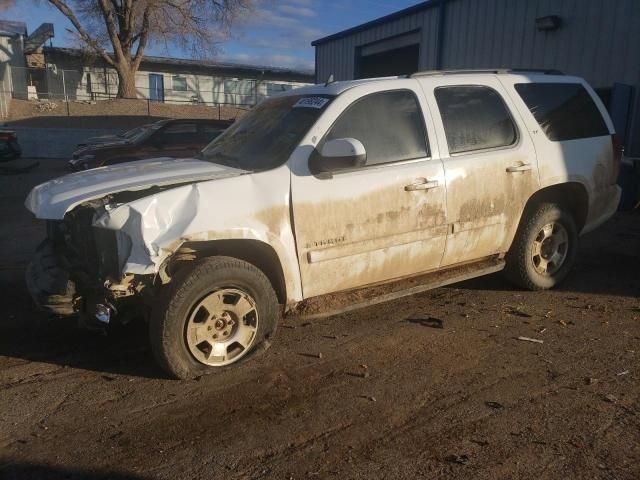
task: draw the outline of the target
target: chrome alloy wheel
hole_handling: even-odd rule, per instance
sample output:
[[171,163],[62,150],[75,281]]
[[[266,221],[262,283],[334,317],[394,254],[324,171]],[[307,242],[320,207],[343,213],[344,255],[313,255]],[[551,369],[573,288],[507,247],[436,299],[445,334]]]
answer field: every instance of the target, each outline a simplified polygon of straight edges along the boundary
[[547,224],[539,231],[534,240],[531,256],[534,268],[538,274],[549,276],[553,275],[561,268],[567,256],[569,245],[569,237],[567,231],[564,226],[559,223],[554,222]]
[[208,294],[196,304],[187,322],[185,333],[188,349],[197,361],[210,366],[223,366],[235,362],[248,353],[255,340],[259,321],[256,303],[254,299],[244,291],[233,288],[224,288]]

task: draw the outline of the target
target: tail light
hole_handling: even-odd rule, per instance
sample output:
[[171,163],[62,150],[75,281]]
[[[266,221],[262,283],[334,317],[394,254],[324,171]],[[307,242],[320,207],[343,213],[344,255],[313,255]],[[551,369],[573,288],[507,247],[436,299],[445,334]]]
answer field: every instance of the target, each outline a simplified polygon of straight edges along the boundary
[[623,145],[620,139],[616,133],[611,136],[612,140],[613,158],[613,170],[614,178],[613,176],[614,183],[616,182],[620,172],[623,153]]
[[13,133],[0,133],[0,141],[7,142],[11,141],[16,140],[16,135]]

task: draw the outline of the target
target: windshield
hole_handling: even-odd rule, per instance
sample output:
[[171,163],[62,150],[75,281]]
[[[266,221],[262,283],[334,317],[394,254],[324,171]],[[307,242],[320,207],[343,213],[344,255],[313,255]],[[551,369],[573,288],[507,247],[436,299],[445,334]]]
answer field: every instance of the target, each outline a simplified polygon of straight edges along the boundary
[[144,125],[140,127],[140,131],[134,136],[128,138],[130,143],[135,143],[143,141],[149,137],[155,132],[166,124],[167,124],[169,120],[161,120],[156,122],[149,124]]
[[263,171],[277,167],[285,163],[293,151],[333,98],[328,96],[290,95],[265,100],[237,121],[203,150],[200,157],[205,160],[251,171]]
[[137,136],[143,132],[144,132],[147,127],[147,125],[143,125],[124,132],[119,135],[121,138],[130,139],[131,139]]

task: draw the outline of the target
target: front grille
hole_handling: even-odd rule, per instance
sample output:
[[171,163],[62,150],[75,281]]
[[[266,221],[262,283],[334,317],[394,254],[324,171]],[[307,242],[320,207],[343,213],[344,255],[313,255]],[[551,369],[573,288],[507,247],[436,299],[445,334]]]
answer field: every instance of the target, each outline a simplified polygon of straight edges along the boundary
[[[53,228],[58,239],[57,244],[67,263],[71,274],[79,284],[90,285],[102,285],[106,277],[117,278],[119,273],[118,264],[116,236],[114,231],[92,227],[95,212],[94,208],[81,206],[66,215],[64,221]],[[61,236],[64,240],[62,246],[59,241]]]

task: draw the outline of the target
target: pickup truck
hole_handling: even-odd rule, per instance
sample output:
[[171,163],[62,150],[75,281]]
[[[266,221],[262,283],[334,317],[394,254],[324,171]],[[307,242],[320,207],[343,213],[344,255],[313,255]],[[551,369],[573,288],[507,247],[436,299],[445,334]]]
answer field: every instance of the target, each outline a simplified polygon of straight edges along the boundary
[[47,238],[39,247],[27,271],[27,285],[38,305],[56,315],[77,315],[90,326],[147,318],[153,353],[161,366],[173,377],[189,378],[246,360],[269,347],[281,316],[305,299],[416,276],[462,272],[446,278],[468,278],[503,269],[511,282],[530,290],[553,288],[567,276],[577,254],[578,236],[597,227],[614,214],[621,195],[616,183],[621,151],[611,120],[600,100],[584,79],[559,74],[494,70],[478,72],[426,72],[400,77],[334,82],[297,89],[266,99],[209,144],[197,158],[144,160],[70,174],[35,187],[26,200],[26,208],[47,222]]

